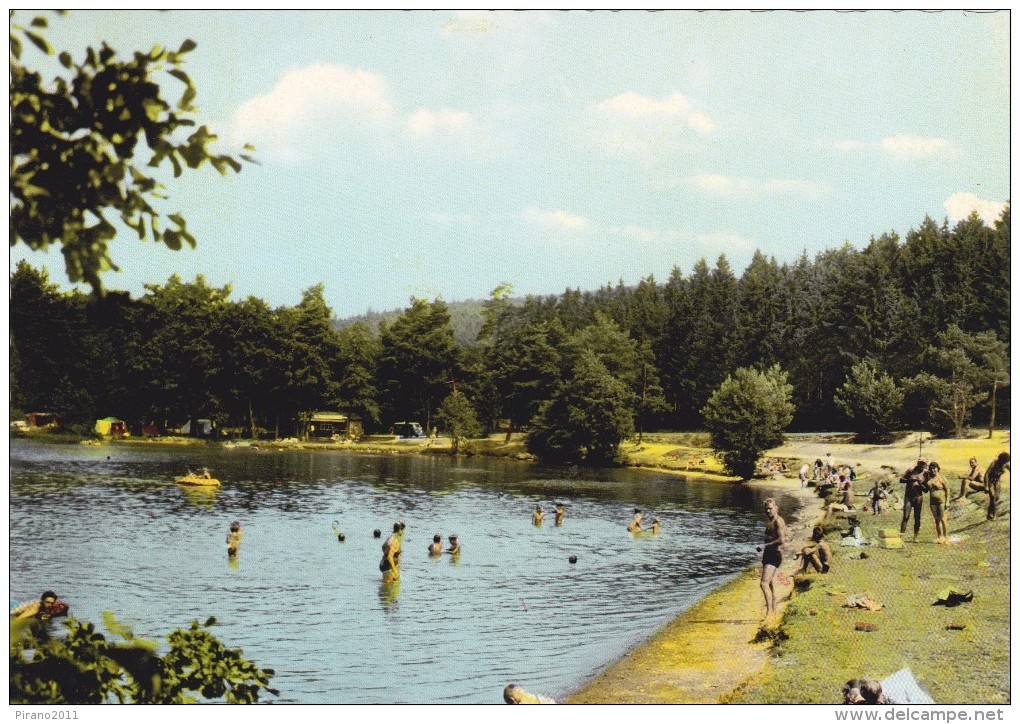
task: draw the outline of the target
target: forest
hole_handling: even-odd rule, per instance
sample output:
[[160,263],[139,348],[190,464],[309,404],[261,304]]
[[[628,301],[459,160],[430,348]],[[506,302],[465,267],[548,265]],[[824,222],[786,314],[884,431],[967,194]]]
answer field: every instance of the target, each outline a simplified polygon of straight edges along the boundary
[[618,440],[644,431],[705,429],[703,409],[715,389],[740,368],[764,370],[778,366],[792,387],[792,430],[851,430],[864,435],[918,429],[959,436],[967,425],[1009,424],[1010,224],[1009,205],[991,228],[974,214],[951,227],[926,218],[903,236],[885,232],[858,250],[851,243],[785,264],[758,252],[739,277],[723,255],[712,265],[701,259],[686,276],[677,266],[663,283],[649,276],[634,286],[612,285],[593,291],[567,289],[560,295],[515,297],[508,283],[493,290],[469,336],[456,332],[444,300],[413,299],[402,313],[341,325],[325,301],[323,284],[305,290],[298,305],[272,308],[256,297],[234,301],[231,287],[213,288],[200,276],[188,283],[174,276],[135,299],[122,291],[96,295],[61,290],[45,273],[22,261],[10,277],[11,417],[38,410],[57,413],[67,425],[89,429],[96,418],[115,414],[137,431],[146,421],[168,430],[189,419],[207,418],[238,436],[294,435],[303,412],[333,409],[363,416],[366,431],[386,430],[396,420],[418,420],[427,428],[457,426],[459,434],[545,430],[545,439],[588,424],[590,437],[613,427]]

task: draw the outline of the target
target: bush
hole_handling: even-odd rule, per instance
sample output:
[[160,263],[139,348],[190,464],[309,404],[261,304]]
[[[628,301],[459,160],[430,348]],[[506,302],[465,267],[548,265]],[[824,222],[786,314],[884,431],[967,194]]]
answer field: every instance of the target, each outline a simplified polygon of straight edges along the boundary
[[227,648],[206,629],[216,623],[212,617],[202,626],[195,620],[188,629],[181,629],[168,634],[169,652],[163,657],[156,654],[156,641],[136,638],[129,627],[117,622],[109,612],[104,612],[104,625],[108,632],[123,639],[124,643],[108,641],[91,623],[71,618],[62,623],[68,633],[63,639],[55,636],[47,623],[33,619],[12,621],[10,643],[10,704],[78,704],[121,703],[174,704],[223,699],[228,703],[253,703],[259,700],[260,691],[279,694],[267,685],[274,672],[270,669],[259,669],[256,664],[243,658],[241,651]]
[[741,367],[717,388],[701,411],[711,436],[712,447],[730,472],[744,478],[751,477],[763,452],[781,443],[784,431],[793,419],[792,386],[787,383],[787,374],[776,365],[764,372]]
[[889,375],[884,372],[880,373],[869,362],[860,362],[852,368],[844,383],[837,391],[834,398],[836,405],[847,415],[852,429],[864,441],[879,441],[897,426],[904,401],[904,394]]

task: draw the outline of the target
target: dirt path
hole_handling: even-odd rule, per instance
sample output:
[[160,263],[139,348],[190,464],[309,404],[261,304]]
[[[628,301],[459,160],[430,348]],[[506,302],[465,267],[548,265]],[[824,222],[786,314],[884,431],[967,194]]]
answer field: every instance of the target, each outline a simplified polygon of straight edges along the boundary
[[[764,669],[769,659],[768,642],[755,643],[764,613],[764,605],[759,585],[760,570],[755,568],[745,572],[698,603],[569,698],[567,703],[715,703]],[[802,497],[806,503],[796,521],[790,522],[788,552],[802,547],[816,516],[817,499],[812,490],[803,490],[793,480],[762,485]],[[786,607],[791,585],[776,585],[781,611]],[[789,580],[797,564],[788,553],[781,569]]]

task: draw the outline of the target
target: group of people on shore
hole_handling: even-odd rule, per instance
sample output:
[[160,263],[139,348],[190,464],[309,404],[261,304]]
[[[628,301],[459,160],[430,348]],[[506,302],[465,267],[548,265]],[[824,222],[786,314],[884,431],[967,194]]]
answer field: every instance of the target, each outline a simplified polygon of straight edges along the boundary
[[[905,534],[912,515],[913,519],[913,541],[917,541],[921,525],[921,513],[925,494],[929,495],[929,506],[933,514],[936,544],[945,545],[949,544],[947,508],[950,494],[949,484],[943,476],[938,462],[920,458],[899,480],[904,485],[903,510],[900,533]],[[766,623],[776,615],[774,581],[782,561],[782,548],[787,542],[787,530],[774,499],[770,498],[765,501],[765,540],[758,550],[763,558],[760,585],[765,601]],[[809,478],[820,486],[826,485],[834,488],[837,500],[826,506],[825,520],[829,519],[838,513],[855,511],[853,480],[857,477],[852,466],[837,466],[830,452],[824,460],[816,459],[812,473],[805,462],[798,471],[801,486],[808,486]],[[960,499],[973,492],[982,491],[988,494],[987,520],[995,520],[999,500],[1002,474],[1011,468],[1009,452],[1001,452],[982,474],[976,458],[970,458],[968,472],[961,477]],[[822,525],[815,525],[810,542],[795,556],[801,559],[800,573],[810,572],[827,573],[832,566],[833,556]],[[889,496],[886,485],[879,479],[867,494],[867,505],[875,515],[882,513]],[[635,519],[641,524],[637,509]]]
[[[904,486],[904,496],[903,515],[900,528],[901,535],[906,532],[911,515],[913,515],[913,541],[917,541],[921,523],[921,512],[925,493],[929,493],[929,505],[934,519],[936,544],[948,544],[947,526],[948,522],[947,507],[950,492],[948,483],[942,475],[939,463],[921,458],[899,480]],[[969,462],[970,470],[961,477],[961,489],[957,499],[963,499],[972,492],[983,491],[988,495],[986,519],[990,521],[996,518],[1000,495],[1001,476],[1010,468],[1010,454],[1002,451],[990,464],[983,475],[979,470],[977,459],[972,457]]]

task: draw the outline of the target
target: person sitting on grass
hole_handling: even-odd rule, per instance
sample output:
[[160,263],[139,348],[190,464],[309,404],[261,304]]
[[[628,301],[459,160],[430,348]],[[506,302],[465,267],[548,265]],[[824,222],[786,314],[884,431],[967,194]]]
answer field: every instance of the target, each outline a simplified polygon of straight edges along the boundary
[[983,476],[978,466],[978,461],[976,457],[971,457],[969,461],[969,471],[960,478],[961,483],[960,492],[957,499],[961,499],[971,492],[984,491]]
[[832,558],[831,548],[824,538],[824,529],[820,526],[815,526],[812,534],[811,543],[804,547],[799,554],[802,560],[799,573],[806,573],[810,565],[819,573],[827,573],[830,569]]
[[869,705],[889,703],[883,693],[881,682],[873,678],[865,678],[861,679],[852,679],[846,683],[843,689],[843,704],[862,704]]

